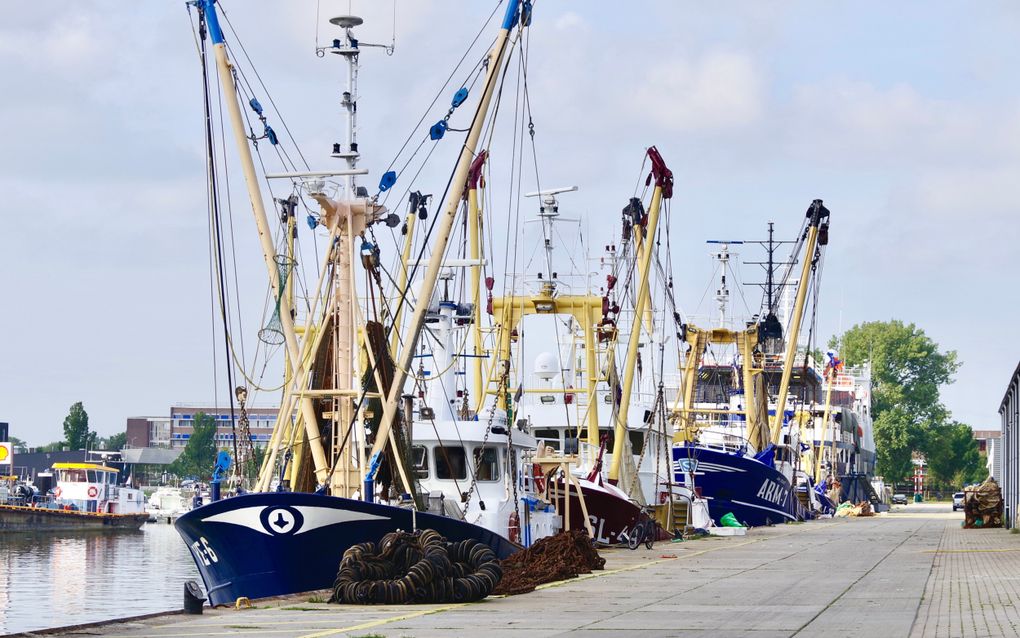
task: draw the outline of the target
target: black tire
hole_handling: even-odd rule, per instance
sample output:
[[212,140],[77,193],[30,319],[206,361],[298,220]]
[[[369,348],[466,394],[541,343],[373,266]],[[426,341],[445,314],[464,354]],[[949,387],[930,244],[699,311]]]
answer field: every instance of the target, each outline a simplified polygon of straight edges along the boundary
[[644,534],[644,522],[638,522],[628,536],[628,548],[635,551],[641,542],[642,542]]
[[645,545],[648,550],[652,549],[657,535],[657,528],[654,522],[649,521],[646,526],[645,530],[644,539]]

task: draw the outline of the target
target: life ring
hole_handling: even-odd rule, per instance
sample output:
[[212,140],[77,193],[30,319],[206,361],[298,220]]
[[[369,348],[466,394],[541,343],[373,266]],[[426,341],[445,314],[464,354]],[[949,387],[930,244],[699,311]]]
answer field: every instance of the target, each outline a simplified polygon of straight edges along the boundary
[[62,493],[62,489],[58,486],[54,491],[54,497],[58,498],[60,497]]
[[88,496],[91,498],[96,498],[98,495],[98,489],[94,486],[90,486],[88,489]]

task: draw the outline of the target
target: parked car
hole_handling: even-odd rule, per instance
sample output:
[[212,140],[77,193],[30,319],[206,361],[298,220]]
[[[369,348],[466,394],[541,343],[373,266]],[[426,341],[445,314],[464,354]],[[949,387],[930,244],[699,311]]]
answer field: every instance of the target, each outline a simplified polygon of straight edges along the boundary
[[961,510],[964,509],[964,492],[957,492],[953,494],[953,511]]
[[901,493],[893,495],[891,500],[892,504],[897,505],[897,504],[904,505],[908,504],[908,499],[906,495]]

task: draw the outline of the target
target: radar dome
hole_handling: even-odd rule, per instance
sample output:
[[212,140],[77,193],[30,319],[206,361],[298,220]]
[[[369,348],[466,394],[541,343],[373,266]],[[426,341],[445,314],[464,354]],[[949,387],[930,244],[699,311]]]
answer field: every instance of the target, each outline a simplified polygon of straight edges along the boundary
[[558,358],[554,354],[547,352],[543,352],[536,357],[535,364],[535,374],[541,379],[548,381],[555,377],[559,372]]

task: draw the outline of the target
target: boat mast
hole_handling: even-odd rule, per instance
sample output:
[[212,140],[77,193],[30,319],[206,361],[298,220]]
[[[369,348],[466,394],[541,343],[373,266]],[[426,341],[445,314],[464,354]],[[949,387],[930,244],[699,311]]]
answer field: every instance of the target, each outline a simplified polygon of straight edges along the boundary
[[657,227],[662,200],[672,198],[673,176],[655,146],[648,148],[647,153],[652,165],[651,176],[656,180],[649,208],[645,239],[646,248],[640,256],[637,295],[624,370],[622,395],[616,419],[612,461],[608,479],[615,484],[619,479],[621,461],[624,451],[628,415],[640,340],[642,318],[650,298],[648,291],[653,242]]
[[815,262],[815,251],[818,246],[827,244],[829,212],[824,206],[821,199],[814,199],[807,212],[808,222],[807,237],[804,248],[802,270],[789,328],[786,335],[787,347],[774,417],[770,430],[770,439],[772,444],[776,444],[780,441],[787,397],[798,344],[799,332],[809,285],[811,272]]
[[[213,47],[219,77],[239,155],[273,295],[279,302],[279,317],[288,357],[295,362],[301,360],[290,301],[280,288],[281,281],[276,252],[268,219],[239,105],[230,62],[227,55],[225,40],[216,14],[214,0],[200,0],[200,7],[205,17]],[[316,412],[311,398],[301,398],[300,407],[303,416],[318,480],[324,480],[328,469],[325,453],[317,431]]]
[[[396,367],[393,381],[384,405],[384,413],[371,451],[369,465],[375,465],[387,442],[405,382],[411,367],[424,323],[426,313],[438,279],[447,245],[467,181],[468,174],[500,71],[512,28],[518,20],[520,0],[509,0],[504,19],[487,62],[487,70],[482,95],[460,154],[443,212],[436,230],[436,240],[408,329],[408,338],[402,349]],[[374,478],[369,470],[365,475],[366,483]],[[370,499],[372,494],[366,489],[363,497]]]

